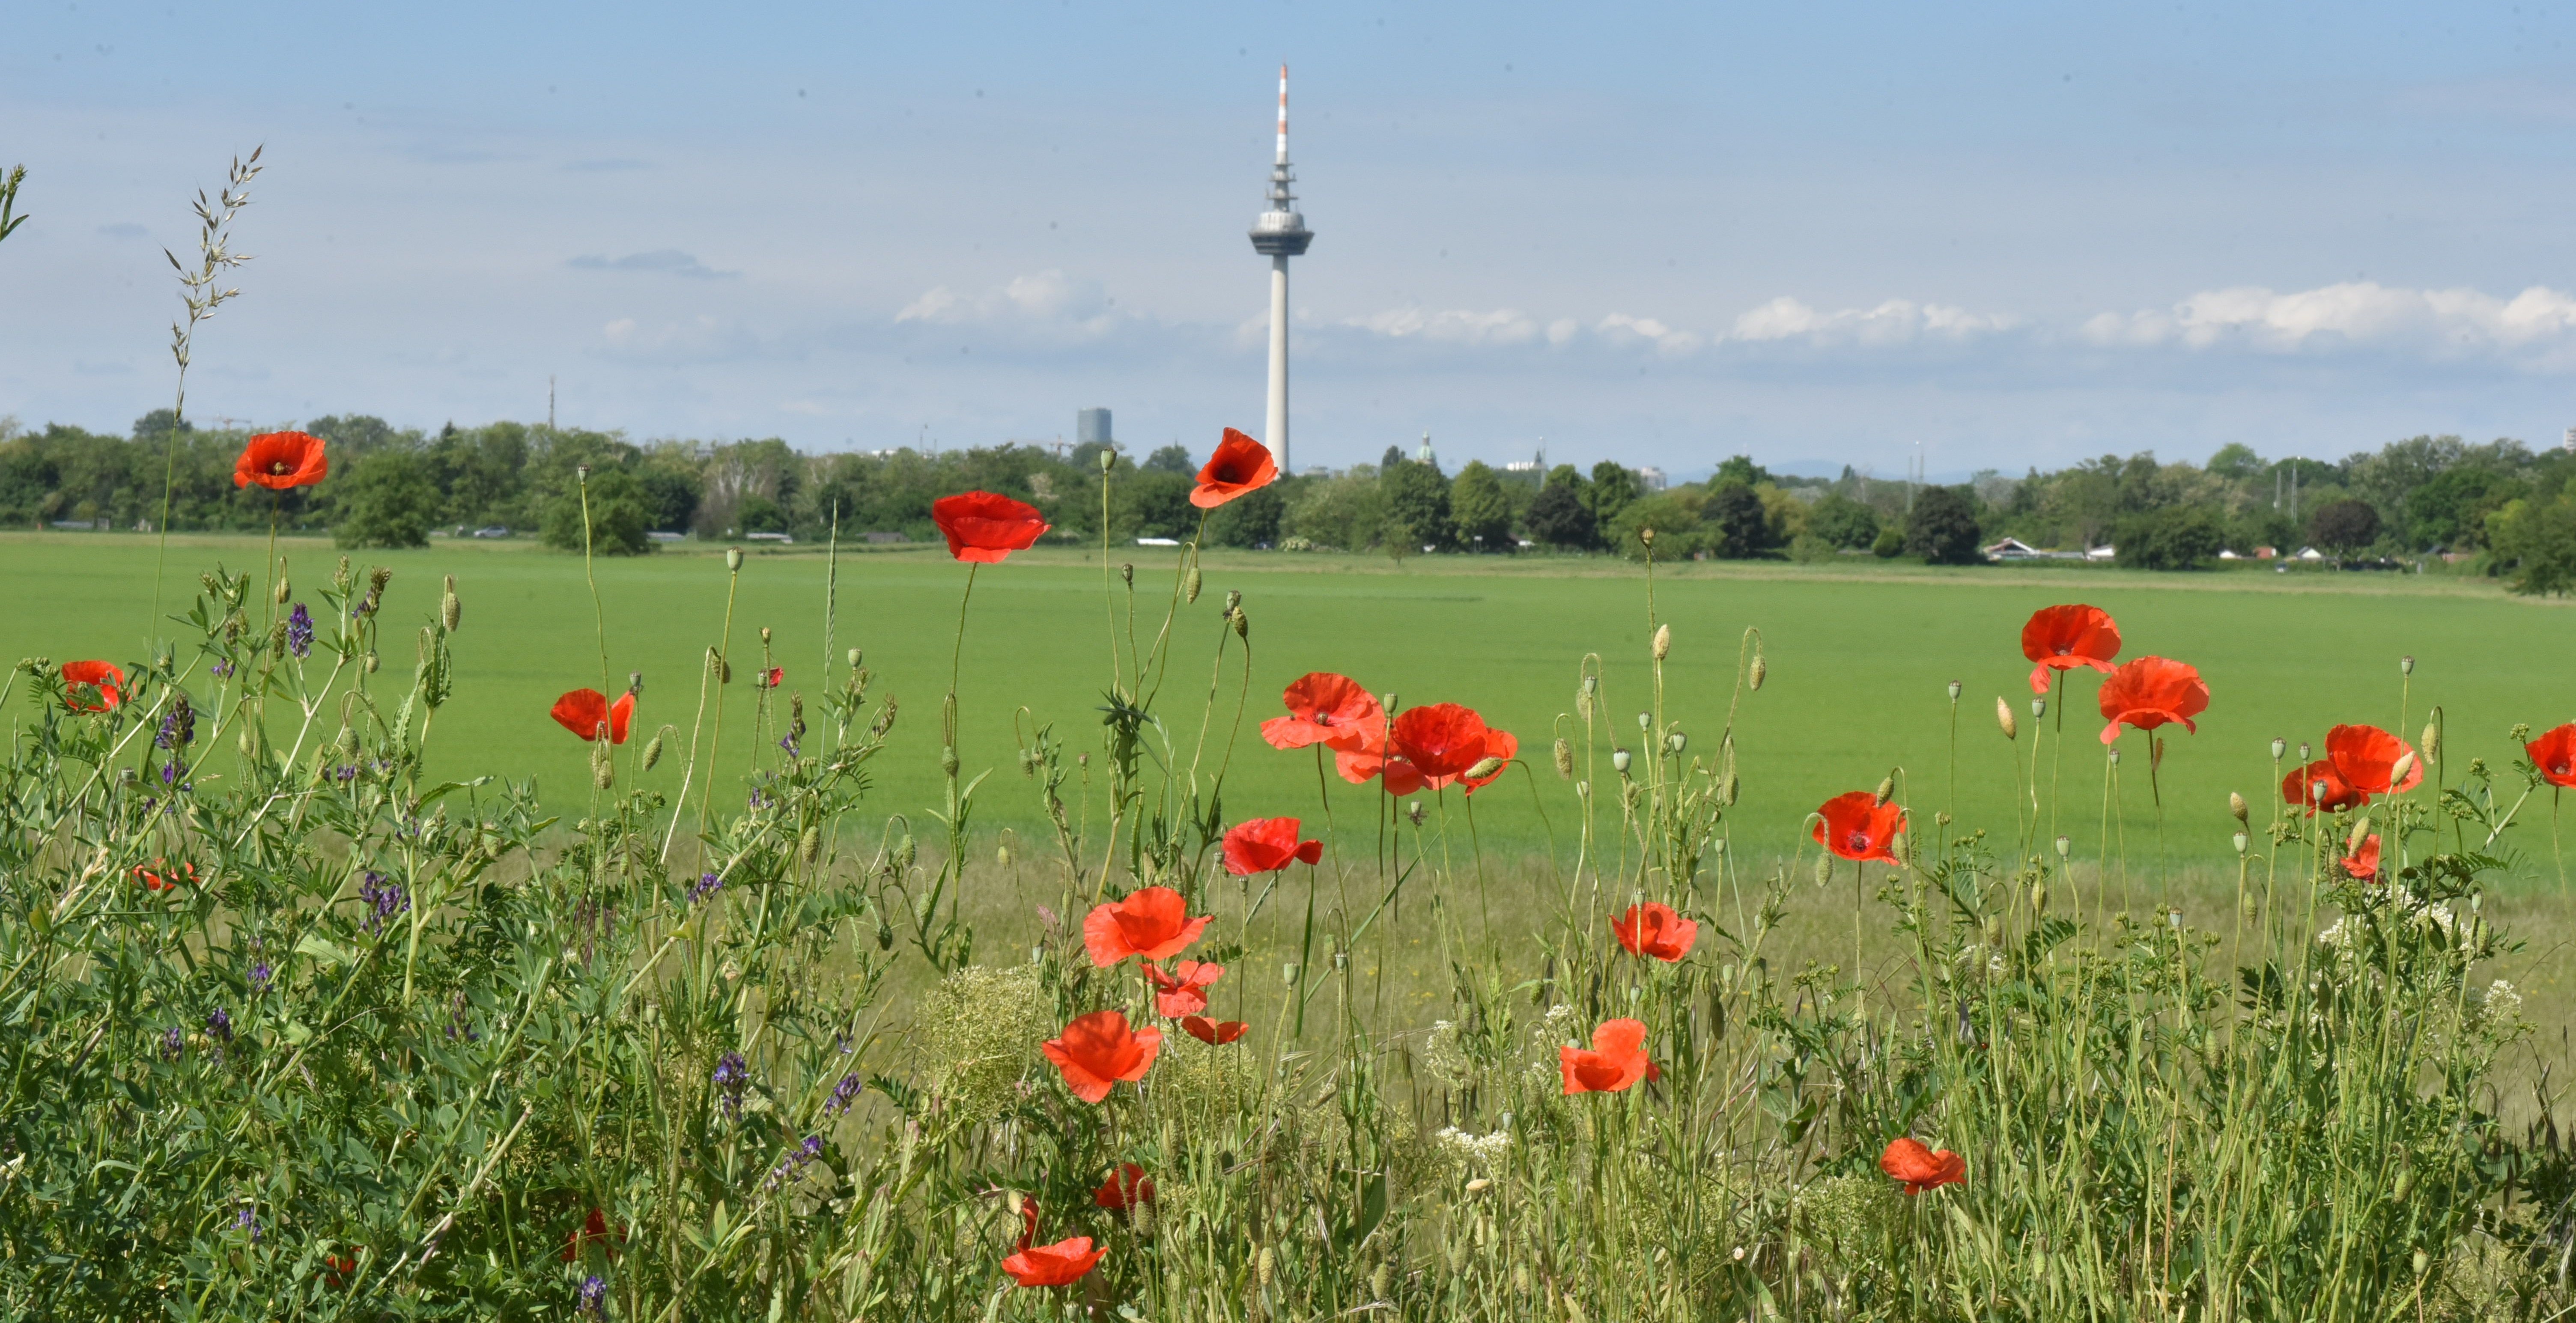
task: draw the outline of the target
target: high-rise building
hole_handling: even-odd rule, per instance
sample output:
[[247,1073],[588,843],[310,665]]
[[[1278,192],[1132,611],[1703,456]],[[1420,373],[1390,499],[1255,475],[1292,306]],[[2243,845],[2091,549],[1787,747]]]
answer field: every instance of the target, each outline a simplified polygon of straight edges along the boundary
[[1291,473],[1288,409],[1288,258],[1305,253],[1313,237],[1297,209],[1291,186],[1294,180],[1288,153],[1288,69],[1283,63],[1280,72],[1276,149],[1268,192],[1269,208],[1257,218],[1249,236],[1256,251],[1272,259],[1270,306],[1267,409],[1264,442],[1270,448],[1281,471]]
[[1077,414],[1077,444],[1099,443],[1108,444],[1114,441],[1111,409],[1105,407],[1081,408]]

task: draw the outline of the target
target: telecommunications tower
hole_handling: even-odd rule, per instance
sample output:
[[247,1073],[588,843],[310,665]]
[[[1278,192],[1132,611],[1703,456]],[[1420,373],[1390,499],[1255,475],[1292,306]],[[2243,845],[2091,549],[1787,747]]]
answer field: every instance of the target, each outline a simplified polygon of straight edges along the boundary
[[1288,259],[1304,253],[1314,237],[1296,208],[1288,149],[1288,73],[1284,62],[1280,71],[1276,150],[1268,191],[1269,208],[1259,216],[1249,234],[1254,249],[1271,259],[1267,416],[1264,441],[1274,453],[1281,475],[1292,473],[1289,446],[1288,395],[1288,338],[1289,332]]

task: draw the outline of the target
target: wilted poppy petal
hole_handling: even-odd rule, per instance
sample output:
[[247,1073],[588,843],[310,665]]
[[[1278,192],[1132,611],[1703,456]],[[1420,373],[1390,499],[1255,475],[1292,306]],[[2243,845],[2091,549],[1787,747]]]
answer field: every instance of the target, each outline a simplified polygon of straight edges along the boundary
[[1202,1015],[1192,1015],[1182,1018],[1181,1024],[1185,1032],[1202,1041],[1214,1045],[1229,1043],[1241,1038],[1248,1030],[1248,1025],[1242,1022],[1230,1021],[1219,1022]]

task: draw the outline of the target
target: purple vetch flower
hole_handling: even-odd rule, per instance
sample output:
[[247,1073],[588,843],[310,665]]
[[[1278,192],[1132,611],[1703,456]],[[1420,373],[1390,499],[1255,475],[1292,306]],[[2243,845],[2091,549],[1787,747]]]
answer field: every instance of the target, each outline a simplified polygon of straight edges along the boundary
[[703,874],[701,878],[689,888],[688,900],[693,904],[709,899],[723,887],[724,881],[720,875],[712,872]]
[[777,743],[791,760],[800,755],[799,743],[796,736],[792,734],[782,737]]
[[261,994],[268,990],[273,977],[273,969],[264,959],[254,963],[249,973],[249,983],[254,994]]
[[155,735],[155,746],[176,751],[192,743],[195,729],[195,711],[182,693],[175,698],[171,709],[162,717]]
[[598,1314],[604,1317],[604,1304],[607,1288],[604,1279],[595,1274],[587,1276],[579,1289],[579,1309],[584,1312]]
[[364,921],[368,933],[378,932],[385,923],[411,908],[405,888],[375,870],[368,870],[363,873],[360,900],[371,908]]
[[180,1028],[173,1026],[164,1030],[161,1036],[161,1049],[165,1060],[177,1062],[185,1051],[185,1035]]
[[253,1207],[245,1206],[239,1210],[235,1222],[236,1228],[245,1231],[251,1240],[255,1241],[259,1238],[261,1229]]
[[314,640],[314,626],[312,618],[304,604],[298,601],[293,606],[288,622],[288,649],[293,656],[300,660],[309,656]]
[[774,800],[756,787],[749,794],[747,801],[747,808],[752,811],[758,811],[770,807]]
[[793,1150],[772,1170],[764,1184],[764,1189],[773,1190],[793,1177],[806,1165],[821,1156],[824,1146],[819,1136],[807,1136],[797,1149]]
[[855,1073],[844,1076],[835,1086],[823,1108],[825,1116],[837,1116],[848,1108],[855,1100],[862,1088],[860,1079]]
[[216,659],[210,668],[211,675],[219,679],[228,679],[235,673],[236,669],[235,663],[228,657]]
[[719,1103],[728,1119],[738,1119],[743,1093],[748,1083],[748,1069],[746,1061],[738,1052],[728,1051],[720,1059],[711,1079],[720,1092]]
[[234,1035],[231,1018],[223,1008],[217,1007],[209,1013],[206,1020],[206,1025],[209,1036],[221,1042],[229,1043]]

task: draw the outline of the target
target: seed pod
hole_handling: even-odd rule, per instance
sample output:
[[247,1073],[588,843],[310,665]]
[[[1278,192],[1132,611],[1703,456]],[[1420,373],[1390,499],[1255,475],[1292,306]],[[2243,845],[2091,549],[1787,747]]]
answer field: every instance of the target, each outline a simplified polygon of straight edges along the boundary
[[1748,671],[1748,690],[1757,691],[1762,687],[1767,671],[1767,664],[1763,655],[1758,650],[1750,663]]
[[881,738],[892,728],[895,723],[898,710],[896,700],[890,697],[884,702],[877,717],[870,727],[872,735]]
[[2233,834],[2232,839],[2235,851],[2241,856],[2247,852],[2250,841],[2249,833],[2240,831]]
[[768,627],[764,626],[759,629],[759,636],[765,651],[769,648],[772,641],[772,630]]
[[2400,663],[2401,675],[2410,677],[2415,667],[2415,658],[2411,655],[2406,655],[2401,657]]
[[2033,697],[2030,705],[2033,718],[2037,720],[2045,716],[2047,709],[2047,699],[2043,697]]
[[941,758],[941,765],[944,775],[953,778],[959,774],[960,761],[954,746],[943,747]]
[[1591,789],[1589,780],[1575,782],[1574,789],[1579,798],[1589,799]]
[[640,696],[643,684],[643,677],[641,672],[630,672],[629,681],[629,686],[626,692],[631,695]]
[[2122,760],[2122,751],[2115,747],[2107,750],[2107,755],[2110,765],[2116,768]]
[[2008,701],[1999,696],[1996,705],[1996,716],[2000,728],[2009,741],[2017,738],[2017,719]]
[[665,738],[663,732],[657,732],[644,749],[640,765],[640,770],[649,771],[657,764],[664,750]]
[[851,669],[856,670],[861,667],[863,656],[863,650],[854,646],[847,651],[847,663]]
[[1202,575],[1198,566],[1192,564],[1185,576],[1184,598],[1186,603],[1193,604],[1198,600],[1202,590]]
[[1611,761],[1615,772],[1623,776],[1627,775],[1631,762],[1631,754],[1624,748],[1614,748]]
[[1680,755],[1687,747],[1688,738],[1685,732],[1673,731],[1667,737],[1666,742],[1671,754]]
[[1114,451],[1105,447],[1097,453],[1098,467],[1104,474],[1110,472],[1114,466],[1115,456]]
[[1669,624],[1663,624],[1658,626],[1653,636],[1651,650],[1653,659],[1659,662],[1667,659],[1671,645],[1671,632]]
[[818,826],[808,825],[802,834],[800,840],[800,856],[809,867],[818,861],[820,853],[822,837]]
[[1561,779],[1571,780],[1575,769],[1570,741],[1561,737],[1554,741],[1552,752],[1554,765]]
[[443,628],[452,633],[457,630],[461,622],[461,601],[457,593],[453,574],[446,576],[440,607],[440,620]]
[[1952,679],[1947,686],[1947,693],[1950,702],[1955,705],[1960,698],[1963,688],[1962,682]]
[[1489,755],[1471,766],[1465,774],[1465,779],[1471,782],[1478,782],[1486,780],[1498,774],[1506,764],[1503,758]]
[[1640,527],[1638,534],[1641,543],[1651,549],[1655,534],[1655,530],[1650,527]]
[[1891,801],[1895,785],[1895,779],[1892,772],[1888,777],[1884,778],[1875,791],[1875,803],[1881,807]]
[[2303,764],[2311,760],[2312,752],[2311,744],[2302,741],[2297,748],[2297,756]]
[[1134,569],[1132,563],[1122,563],[1119,568],[1120,573],[1126,587],[1133,589]]
[[725,554],[725,562],[729,573],[738,573],[742,566],[744,557],[741,549],[737,547],[729,547]]
[[2248,803],[2240,793],[2231,791],[2229,795],[2229,806],[2231,814],[2241,823],[2248,822],[2250,809]]
[[2055,839],[2055,850],[2061,862],[2068,860],[2071,852],[2071,837],[2061,835]]
[[2276,764],[2282,760],[2286,751],[2286,741],[2276,736],[2270,743],[2270,752],[2271,758]]

